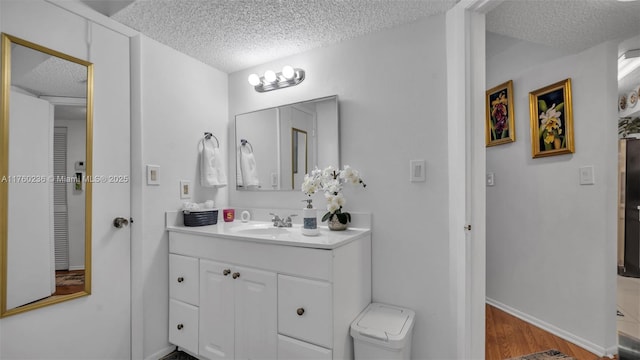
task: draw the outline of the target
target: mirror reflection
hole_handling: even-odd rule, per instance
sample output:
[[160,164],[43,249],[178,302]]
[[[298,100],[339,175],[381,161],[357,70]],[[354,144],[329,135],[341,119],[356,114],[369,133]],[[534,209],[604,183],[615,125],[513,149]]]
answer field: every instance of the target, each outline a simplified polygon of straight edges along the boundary
[[2,134],[1,185],[2,228],[0,235],[2,274],[1,315],[5,316],[90,294],[90,240],[91,170],[90,161],[91,137],[92,65],[87,62],[3,33],[2,38],[3,97],[2,128],[9,129]]
[[300,189],[303,181],[304,181],[304,175],[308,173],[307,160],[308,162],[307,153],[308,148],[307,139],[307,132],[296,128],[292,128],[291,148],[292,162],[292,170],[291,174],[292,178],[293,189]]
[[238,115],[235,118],[236,142],[237,189],[254,191],[269,190],[300,190],[304,175],[316,166],[322,168],[330,165],[339,166],[339,135],[338,102],[337,95],[323,98],[275,107]]

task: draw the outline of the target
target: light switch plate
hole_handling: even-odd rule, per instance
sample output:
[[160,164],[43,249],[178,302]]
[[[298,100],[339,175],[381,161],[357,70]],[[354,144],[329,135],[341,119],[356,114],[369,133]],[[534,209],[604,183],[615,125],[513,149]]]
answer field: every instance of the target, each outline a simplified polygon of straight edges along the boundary
[[160,183],[160,176],[159,169],[160,171],[160,166],[156,165],[152,165],[148,164],[147,166],[146,164],[147,172],[147,185],[159,185]]
[[180,180],[180,198],[183,199],[190,199],[191,197],[191,181],[185,180]]
[[488,172],[486,175],[486,185],[489,186],[495,186],[495,177],[493,172]]
[[410,160],[410,182],[422,182],[426,181],[426,160]]
[[592,166],[584,166],[579,168],[579,171],[580,185],[593,185],[595,182],[594,170],[594,166],[590,165]]

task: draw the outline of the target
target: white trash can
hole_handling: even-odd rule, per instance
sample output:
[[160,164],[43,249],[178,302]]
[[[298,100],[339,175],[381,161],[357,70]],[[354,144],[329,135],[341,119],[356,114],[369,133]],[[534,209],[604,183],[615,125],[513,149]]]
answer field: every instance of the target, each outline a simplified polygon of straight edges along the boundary
[[411,359],[411,347],[412,333],[415,317],[415,312],[409,309],[378,303],[371,303],[360,313],[356,319],[352,322],[350,332],[354,340],[355,360],[365,359]]

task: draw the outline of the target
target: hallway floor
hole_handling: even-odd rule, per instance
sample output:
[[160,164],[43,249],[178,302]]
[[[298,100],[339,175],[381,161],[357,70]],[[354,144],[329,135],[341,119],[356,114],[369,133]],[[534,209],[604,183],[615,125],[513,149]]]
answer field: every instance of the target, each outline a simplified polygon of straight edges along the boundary
[[[621,276],[617,276],[617,311],[618,309],[617,325],[618,331],[635,338],[640,339],[640,279]],[[621,312],[624,316],[620,316]]]

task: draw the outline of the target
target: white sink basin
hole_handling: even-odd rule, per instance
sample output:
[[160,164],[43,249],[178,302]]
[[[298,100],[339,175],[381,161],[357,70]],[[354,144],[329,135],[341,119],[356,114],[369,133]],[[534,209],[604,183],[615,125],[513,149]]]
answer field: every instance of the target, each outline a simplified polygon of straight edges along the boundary
[[275,227],[271,224],[265,224],[260,223],[256,224],[244,224],[235,226],[229,229],[229,232],[238,234],[239,235],[252,235],[277,236],[290,233],[289,228]]

